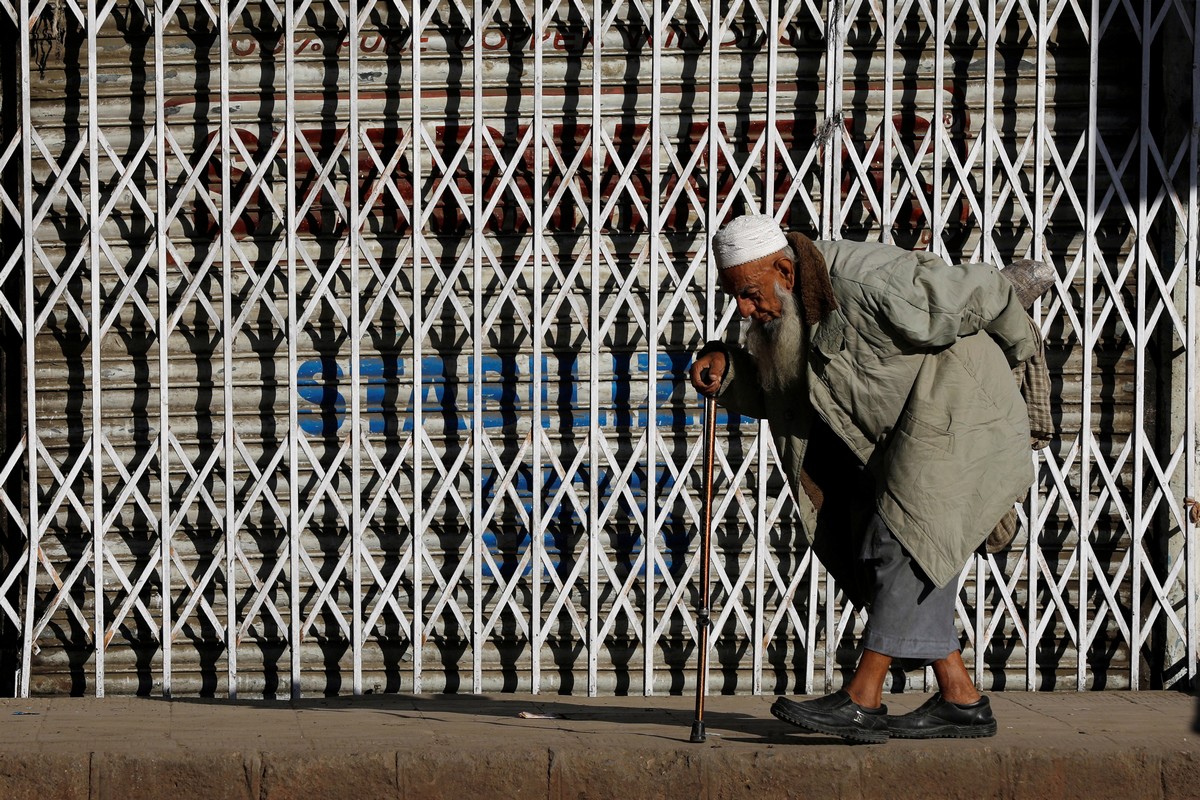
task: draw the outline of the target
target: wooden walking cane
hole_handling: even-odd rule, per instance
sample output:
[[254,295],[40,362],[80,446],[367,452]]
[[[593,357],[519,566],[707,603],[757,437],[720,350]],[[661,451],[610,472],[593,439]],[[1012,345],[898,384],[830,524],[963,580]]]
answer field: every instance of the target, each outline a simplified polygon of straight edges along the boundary
[[[703,492],[701,549],[700,556],[700,606],[697,612],[698,642],[698,671],[696,691],[695,716],[689,740],[694,743],[705,742],[706,736],[703,719],[704,703],[707,685],[707,663],[709,632],[711,625],[709,604],[710,584],[710,558],[712,523],[712,489],[714,465],[715,423],[715,399],[705,395],[702,448]],[[704,379],[707,384],[708,374],[705,369]]]

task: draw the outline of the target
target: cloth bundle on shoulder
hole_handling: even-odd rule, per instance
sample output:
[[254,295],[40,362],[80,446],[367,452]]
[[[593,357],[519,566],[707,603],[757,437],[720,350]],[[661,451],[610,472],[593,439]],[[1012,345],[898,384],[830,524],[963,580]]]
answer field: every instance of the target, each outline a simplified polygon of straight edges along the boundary
[[[1051,383],[1044,353],[1044,342],[1035,323],[1030,319],[1029,323],[1039,344],[1034,356],[1014,369],[1014,375],[1028,410],[1032,449],[1037,450],[1045,448],[1054,436],[1054,427],[1050,401]],[[1026,259],[1013,261],[1002,273],[1013,283],[1023,307],[1028,309],[1052,286],[1056,276],[1051,265]],[[986,552],[997,553],[1008,547],[1014,539],[1019,529],[1018,511],[1014,506],[999,522],[985,541]]]

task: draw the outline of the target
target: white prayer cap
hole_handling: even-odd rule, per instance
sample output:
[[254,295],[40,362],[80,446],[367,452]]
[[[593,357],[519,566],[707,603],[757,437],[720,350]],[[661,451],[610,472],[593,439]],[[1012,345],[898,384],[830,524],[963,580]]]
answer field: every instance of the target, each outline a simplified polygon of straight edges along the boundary
[[777,222],[768,216],[749,214],[733,219],[714,235],[712,247],[718,270],[724,270],[768,256],[785,249],[789,243]]

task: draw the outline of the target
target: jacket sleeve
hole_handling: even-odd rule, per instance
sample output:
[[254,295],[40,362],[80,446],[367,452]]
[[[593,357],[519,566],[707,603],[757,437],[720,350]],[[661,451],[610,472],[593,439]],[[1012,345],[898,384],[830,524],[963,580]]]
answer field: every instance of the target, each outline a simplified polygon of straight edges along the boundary
[[898,333],[911,344],[920,347],[948,346],[961,337],[985,330],[1000,345],[1011,367],[1023,362],[1034,354],[1038,343],[1031,334],[1028,318],[1011,283],[996,269],[986,264],[950,265],[938,257],[918,255],[908,266],[889,271],[887,290],[879,294],[880,310]]
[[757,366],[752,356],[743,348],[729,345],[718,341],[710,341],[699,351],[698,356],[702,356],[712,352],[722,352],[726,357],[726,370],[715,399],[717,403],[734,414],[760,419],[766,416],[765,398],[758,375]]

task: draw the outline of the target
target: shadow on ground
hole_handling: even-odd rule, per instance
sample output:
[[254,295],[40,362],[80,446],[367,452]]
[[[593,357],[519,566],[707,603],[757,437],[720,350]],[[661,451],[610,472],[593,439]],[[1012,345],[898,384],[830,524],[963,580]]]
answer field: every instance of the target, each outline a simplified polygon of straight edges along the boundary
[[[645,698],[646,704],[615,705],[620,699],[608,699],[596,704],[572,702],[569,698],[551,699],[544,696],[434,695],[365,695],[354,697],[308,698],[295,701],[235,700],[208,698],[145,698],[152,702],[219,707],[242,706],[264,711],[275,708],[281,711],[370,712],[429,722],[450,721],[456,716],[477,717],[480,726],[512,728],[525,731],[559,729],[581,735],[596,731],[595,723],[600,723],[604,735],[616,734],[622,726],[633,736],[688,742],[694,717],[692,706],[680,707],[678,698],[670,698],[670,705],[654,706],[655,698]],[[762,703],[762,716],[720,711],[720,697],[709,697],[703,715],[709,744],[722,741],[766,744],[824,745],[844,742],[839,738],[805,733],[772,717],[767,702]],[[520,717],[522,711],[536,716],[528,718]],[[570,723],[589,723],[577,726]]]

